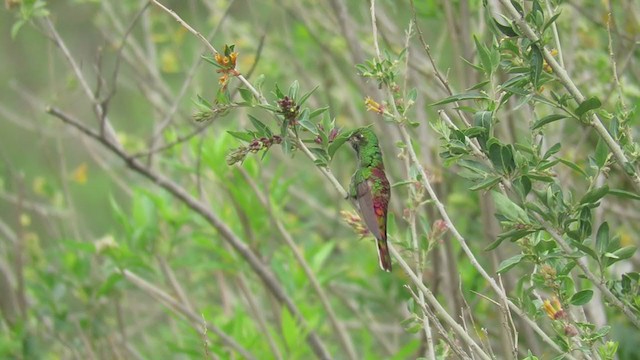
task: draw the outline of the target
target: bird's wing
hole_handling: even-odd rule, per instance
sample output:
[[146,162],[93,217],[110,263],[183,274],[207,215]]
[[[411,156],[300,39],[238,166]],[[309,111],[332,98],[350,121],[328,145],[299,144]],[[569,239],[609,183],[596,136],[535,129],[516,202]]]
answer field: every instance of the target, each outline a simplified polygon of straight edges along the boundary
[[372,234],[377,239],[382,239],[383,237],[380,230],[378,219],[375,212],[373,198],[371,189],[367,181],[363,181],[357,185],[357,197],[356,199],[358,204],[364,221],[367,227]]

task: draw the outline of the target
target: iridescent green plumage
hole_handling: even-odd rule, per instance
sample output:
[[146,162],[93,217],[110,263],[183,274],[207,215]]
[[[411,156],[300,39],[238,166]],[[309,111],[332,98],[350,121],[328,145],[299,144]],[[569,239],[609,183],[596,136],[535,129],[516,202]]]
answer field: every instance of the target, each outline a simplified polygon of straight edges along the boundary
[[387,234],[386,229],[388,204],[390,197],[390,185],[385,174],[382,155],[376,134],[369,128],[361,128],[354,131],[350,136],[349,141],[357,154],[358,160],[358,168],[352,177],[349,194],[358,203],[359,209],[366,226],[376,239],[380,264],[381,268],[386,271],[391,271],[391,260],[387,244]]

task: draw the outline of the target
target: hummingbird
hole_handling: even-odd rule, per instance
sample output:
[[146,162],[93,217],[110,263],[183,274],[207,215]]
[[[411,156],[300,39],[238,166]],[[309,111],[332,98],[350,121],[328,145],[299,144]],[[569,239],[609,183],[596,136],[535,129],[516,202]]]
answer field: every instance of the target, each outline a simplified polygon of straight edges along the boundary
[[361,215],[367,228],[376,239],[380,267],[389,273],[392,269],[391,259],[387,243],[387,211],[390,198],[390,184],[385,174],[382,155],[377,136],[369,127],[355,129],[347,139],[355,151],[358,159],[358,167],[351,179],[349,190],[349,197],[355,200],[358,205]]

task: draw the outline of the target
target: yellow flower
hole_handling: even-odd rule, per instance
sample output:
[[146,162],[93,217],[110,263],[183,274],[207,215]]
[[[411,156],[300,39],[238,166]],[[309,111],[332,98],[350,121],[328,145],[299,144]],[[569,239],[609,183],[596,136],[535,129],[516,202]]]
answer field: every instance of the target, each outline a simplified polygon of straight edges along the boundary
[[225,56],[217,52],[214,56],[216,62],[221,68],[216,70],[216,72],[222,74],[219,78],[219,83],[223,89],[228,85],[230,75],[237,76],[241,73],[235,70],[238,53],[236,52],[229,52],[228,49],[225,45]]
[[369,111],[376,112],[380,114],[384,114],[384,106],[378,103],[374,100],[369,97],[365,98],[365,104],[368,112]]
[[543,304],[543,308],[545,312],[546,312],[550,319],[557,320],[566,317],[566,313],[562,308],[562,306],[558,299],[555,297],[551,300],[544,300]]
[[[553,70],[546,60],[544,60],[543,65],[543,70],[548,73],[552,73],[553,71]],[[555,57],[556,56],[558,55],[558,50],[556,49],[552,49],[550,52],[551,56]]]

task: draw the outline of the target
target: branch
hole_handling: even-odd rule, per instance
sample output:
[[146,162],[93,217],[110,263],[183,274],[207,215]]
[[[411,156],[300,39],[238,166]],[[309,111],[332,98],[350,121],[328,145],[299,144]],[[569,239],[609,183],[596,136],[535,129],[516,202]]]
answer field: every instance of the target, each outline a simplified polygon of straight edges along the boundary
[[151,0],[152,2],[166,12],[170,14],[173,18],[190,32],[200,39],[208,48],[213,54],[218,53],[217,51],[203,35],[199,32],[194,29],[172,10],[168,8],[156,0]]
[[[434,203],[439,213],[454,237],[460,245],[463,251],[473,266],[489,284],[497,295],[507,300],[509,307],[527,322],[542,338],[546,342],[554,348],[557,352],[563,353],[562,349],[533,321],[514,303],[510,301],[497,283],[486,271],[478,261],[464,238],[459,232],[451,220],[443,204],[439,199],[430,183],[429,179],[413,148],[412,141],[403,123],[398,124],[402,140],[405,144],[411,160],[414,164],[420,176],[420,181],[427,191]],[[371,15],[374,45],[377,50],[376,55],[378,59],[381,59],[377,42],[375,10],[375,0],[372,0],[371,11]],[[397,121],[403,119],[398,111],[389,89],[387,87],[387,93]],[[566,358],[573,359],[571,355],[565,353]],[[424,287],[422,283],[418,285]]]
[[[570,77],[565,69],[559,64],[546,47],[542,46],[539,38],[533,30],[509,0],[499,0],[514,19],[513,20],[522,31],[526,37],[538,46],[542,53],[544,58],[558,77],[559,81],[576,101],[579,104],[585,101],[585,97],[580,91]],[[592,126],[604,141],[612,152],[617,161],[622,168],[624,173],[631,179],[637,191],[640,191],[640,177],[637,170],[626,156],[622,148],[609,133],[599,118],[593,112],[589,117],[589,125]]]
[[69,115],[56,108],[48,107],[45,111],[100,143],[124,161],[129,168],[145,177],[171,194],[202,217],[219,232],[222,237],[232,246],[251,267],[278,301],[284,305],[287,309],[308,332],[307,340],[312,349],[320,359],[331,359],[330,355],[316,333],[310,329],[306,321],[292,299],[288,297],[285,291],[275,276],[254,251],[243,241],[205,204],[197,200],[179,185],[163,175],[149,168],[141,162],[133,158],[122,149]]

